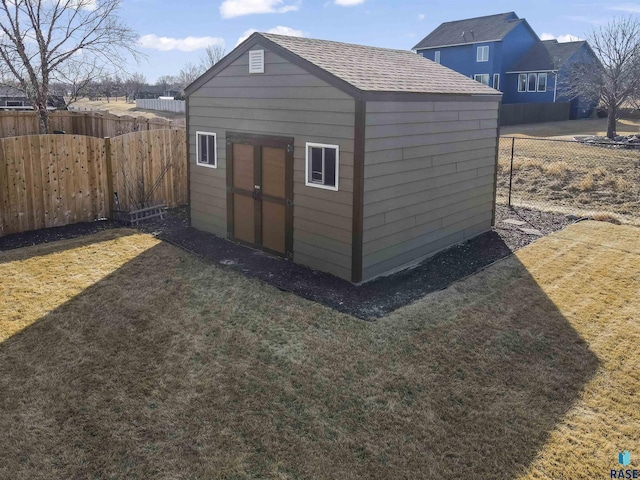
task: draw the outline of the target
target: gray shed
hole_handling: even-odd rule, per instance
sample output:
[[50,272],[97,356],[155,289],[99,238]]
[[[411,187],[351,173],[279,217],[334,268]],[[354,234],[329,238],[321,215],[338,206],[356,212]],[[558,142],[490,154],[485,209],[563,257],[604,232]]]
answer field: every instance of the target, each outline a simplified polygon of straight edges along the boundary
[[229,238],[358,283],[412,265],[449,246],[460,243],[490,229],[493,221],[498,130],[499,92],[411,52],[262,33],[255,33],[186,89],[191,224],[198,229]]

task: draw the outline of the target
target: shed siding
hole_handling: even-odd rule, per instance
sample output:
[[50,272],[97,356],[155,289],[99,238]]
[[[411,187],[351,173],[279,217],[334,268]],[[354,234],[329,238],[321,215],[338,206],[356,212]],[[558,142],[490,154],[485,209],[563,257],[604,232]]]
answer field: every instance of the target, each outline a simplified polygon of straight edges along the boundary
[[367,102],[366,122],[363,239],[363,276],[365,280],[421,260],[450,245],[461,242],[491,228],[497,134],[498,102],[475,102],[470,99],[461,101],[425,102]]
[[[248,70],[248,52],[239,58],[189,96],[189,132],[191,171],[191,196],[192,224],[196,228],[223,236],[227,235],[226,200],[226,131],[294,137],[294,261],[350,280],[353,183],[354,119],[355,103],[353,98],[265,48],[265,73],[249,75]],[[340,146],[339,192],[305,186],[305,142],[336,144]],[[195,158],[195,134],[197,130],[217,133],[218,169],[197,166]]]

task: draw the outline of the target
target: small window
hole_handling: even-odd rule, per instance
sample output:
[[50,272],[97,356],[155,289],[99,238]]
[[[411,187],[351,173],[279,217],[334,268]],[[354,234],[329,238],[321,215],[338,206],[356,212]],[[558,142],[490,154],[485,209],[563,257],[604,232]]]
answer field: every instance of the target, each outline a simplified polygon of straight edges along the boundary
[[519,74],[518,79],[518,92],[526,92],[527,80],[527,74]]
[[331,145],[311,143],[306,143],[306,185],[321,188],[338,191],[339,146],[335,145]]
[[537,74],[533,73],[529,73],[528,76],[527,91],[530,92],[534,92],[536,91],[537,81]]
[[481,47],[477,47],[477,62],[487,62],[489,58],[489,46],[479,46]]
[[250,50],[249,53],[249,74],[255,74],[264,73],[264,50]]
[[435,51],[434,55],[434,59],[435,63],[441,64],[440,55],[440,51]]
[[497,74],[497,73],[493,75],[493,88],[497,90],[500,90],[500,74]]
[[15,101],[7,100],[6,102],[6,106],[9,107],[20,107],[24,106],[24,102],[22,101]]
[[478,74],[474,75],[474,80],[478,81],[478,82],[488,86],[489,84],[489,74]]
[[538,76],[538,86],[537,91],[540,92],[546,92],[547,88],[547,73],[539,73]]
[[199,165],[211,168],[217,168],[216,141],[216,133],[200,132],[196,132],[196,155],[197,165]]

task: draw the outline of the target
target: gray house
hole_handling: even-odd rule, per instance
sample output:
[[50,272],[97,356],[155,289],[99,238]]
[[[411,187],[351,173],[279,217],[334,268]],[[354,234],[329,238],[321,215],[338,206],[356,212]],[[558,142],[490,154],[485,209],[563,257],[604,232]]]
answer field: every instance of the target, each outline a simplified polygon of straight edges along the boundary
[[186,89],[191,224],[196,228],[229,238],[357,283],[412,265],[441,250],[492,228],[498,129],[499,92],[411,52],[260,33],[255,33]]

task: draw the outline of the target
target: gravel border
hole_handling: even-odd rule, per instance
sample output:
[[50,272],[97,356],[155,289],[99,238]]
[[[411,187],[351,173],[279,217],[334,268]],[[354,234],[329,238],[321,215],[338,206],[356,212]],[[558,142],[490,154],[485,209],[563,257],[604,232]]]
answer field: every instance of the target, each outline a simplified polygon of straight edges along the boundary
[[[250,248],[188,226],[187,208],[170,209],[164,220],[153,219],[138,227],[138,229],[179,246],[211,262],[227,266],[249,277],[256,278],[276,287],[365,320],[379,318],[432,292],[444,289],[454,282],[474,273],[534,241],[540,236],[522,232],[521,227],[537,229],[544,235],[561,229],[573,222],[564,215],[498,205],[496,209],[496,228],[464,243],[442,251],[416,266],[386,277],[382,277],[358,286],[338,278]],[[106,220],[89,223],[83,223],[11,235],[0,238],[0,251],[86,235],[121,226],[116,222]],[[519,226],[503,222],[507,219],[526,222]]]

